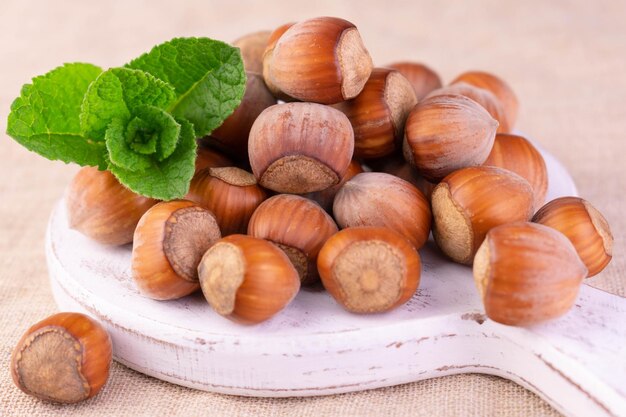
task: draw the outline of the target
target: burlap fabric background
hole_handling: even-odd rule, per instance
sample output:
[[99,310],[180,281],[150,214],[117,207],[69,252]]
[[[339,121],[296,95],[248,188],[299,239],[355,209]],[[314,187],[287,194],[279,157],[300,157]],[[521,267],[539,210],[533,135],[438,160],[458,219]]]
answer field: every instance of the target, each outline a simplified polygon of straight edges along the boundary
[[381,64],[403,58],[422,60],[437,69],[446,81],[465,69],[488,69],[506,78],[517,91],[522,105],[518,128],[535,138],[564,162],[578,183],[580,194],[594,203],[609,219],[616,240],[613,263],[590,284],[621,295],[626,295],[624,241],[626,230],[626,156],[626,1],[449,1],[443,2],[378,0],[357,2],[268,0],[256,3],[197,1],[42,1],[0,1],[0,187],[0,416],[144,416],[249,415],[298,416],[502,415],[507,416],[558,415],[540,398],[511,382],[491,376],[467,375],[446,377],[379,390],[319,398],[263,399],[230,397],[186,389],[150,378],[114,363],[108,384],[96,398],[76,406],[64,407],[47,404],[23,395],[11,382],[8,370],[10,351],[26,327],[56,311],[47,280],[43,246],[46,223],[50,210],[77,167],[47,161],[14,144],[4,133],[9,105],[25,81],[62,63],[74,61],[93,62],[104,67],[120,65],[156,44],[176,36],[209,36],[229,41],[247,32],[274,27],[285,22],[320,15],[338,15],[356,23],[376,63]]

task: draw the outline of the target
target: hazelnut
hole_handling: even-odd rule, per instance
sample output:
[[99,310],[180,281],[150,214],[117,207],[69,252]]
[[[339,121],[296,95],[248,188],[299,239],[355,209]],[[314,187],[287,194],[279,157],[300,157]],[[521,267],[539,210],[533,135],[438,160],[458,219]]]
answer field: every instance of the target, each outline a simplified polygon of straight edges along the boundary
[[199,141],[197,149],[197,154],[195,166],[195,176],[201,171],[208,168],[226,167],[232,165],[232,161],[228,158],[217,151],[213,149],[206,145],[204,141]]
[[333,202],[337,193],[345,183],[359,173],[363,172],[363,167],[358,161],[352,160],[349,165],[347,170],[342,177],[339,183],[326,189],[319,191],[305,194],[304,197],[308,198],[316,202],[327,212],[332,213]]
[[440,249],[454,261],[463,264],[471,264],[475,254],[490,229],[503,224],[521,221],[527,221],[533,216],[533,192],[527,181],[513,172],[493,167],[470,167],[455,172],[446,177],[435,188],[431,198],[433,217],[434,215],[433,235]]
[[110,336],[99,323],[83,314],[77,313],[57,313],[39,322],[27,330],[14,349],[11,359],[11,374],[15,385],[25,393],[43,400],[65,403],[76,403],[96,395],[107,381],[112,357],[112,348]]
[[242,36],[231,44],[239,49],[243,60],[245,70],[248,72],[254,72],[261,74],[263,69],[263,65],[262,61],[263,57],[263,53],[267,45],[271,32],[269,31],[259,31]]
[[373,66],[371,58],[363,43],[357,28],[351,23],[342,19],[330,17],[319,17],[297,23],[288,28],[279,38],[272,50],[268,63],[267,80],[281,91],[298,100],[328,104],[333,104],[356,97],[361,91],[370,75]]
[[428,181],[436,182],[452,172],[465,167],[481,165],[487,158],[492,147],[498,124],[481,105],[462,95],[441,95],[428,98],[422,101],[411,111],[406,122],[403,149],[406,161],[416,166],[421,175]]
[[316,262],[319,251],[328,238],[338,231],[337,226],[332,218],[316,203],[300,196],[282,194],[270,198],[261,204],[254,213],[249,223],[248,232],[250,236],[265,239],[275,244],[284,251],[298,272],[302,285],[308,285],[318,281],[318,275]]
[[511,130],[503,107],[500,101],[491,91],[481,88],[472,85],[464,82],[459,82],[436,90],[430,93],[427,97],[451,94],[462,95],[475,101],[483,107],[499,124],[497,131],[499,133],[506,133]]
[[335,199],[333,209],[335,219],[341,228],[364,226],[386,227],[397,232],[409,241],[417,249],[422,247],[430,234],[431,218],[430,204],[421,191],[408,182],[392,175],[384,173],[365,172],[357,175],[343,185]]
[[564,234],[572,243],[582,261],[589,271],[588,277],[596,275],[606,267],[612,258],[613,237],[608,223],[602,214],[586,200],[576,197],[562,197],[551,201],[537,211],[532,221],[553,228]]
[[110,245],[122,245],[132,242],[134,230],[142,215],[158,201],[134,193],[119,183],[115,177],[108,171],[100,171],[96,168],[90,167],[83,167],[75,176],[68,187],[65,197],[67,209],[69,226],[99,243]]
[[300,280],[297,272],[283,251],[268,241],[244,235],[231,235],[220,240],[208,249],[202,258],[198,270],[201,287],[207,301],[217,313],[234,321],[249,324],[255,324],[269,319],[289,304],[296,295],[300,287]]
[[263,67],[262,72],[265,83],[269,91],[273,94],[275,98],[288,102],[295,100],[291,97],[290,97],[279,89],[272,81],[269,74],[274,49],[279,39],[290,27],[294,25],[294,21],[289,23],[284,24],[275,29],[270,35],[265,49],[263,53]]
[[504,134],[497,134],[491,152],[483,165],[488,166],[493,166],[509,170],[519,175],[528,181],[532,188],[534,193],[534,205],[536,209],[544,203],[547,192],[548,184],[548,177],[547,168],[544,160],[540,152],[526,139],[518,135]]
[[378,172],[382,172],[393,175],[412,184],[420,190],[429,202],[433,190],[436,184],[431,183],[422,177],[414,166],[405,161],[402,155],[394,154],[384,158],[367,161],[367,165],[373,171]]
[[238,233],[244,233],[247,229],[249,220],[255,210],[267,196],[265,191],[257,185],[257,181],[251,173],[236,167],[208,168],[197,174],[192,180],[189,193],[186,195],[186,199],[195,202],[211,211],[215,217],[223,236]]
[[400,72],[388,69],[378,68],[373,70],[361,93],[353,99],[334,105],[347,116],[353,126],[355,143],[354,156],[361,158],[378,158],[388,155],[401,148],[401,144],[406,118],[417,102],[412,86]]
[[427,66],[423,64],[415,62],[398,62],[386,66],[400,72],[411,84],[418,100],[421,100],[432,91],[442,87],[442,83],[440,78],[437,73]]
[[452,83],[464,82],[472,85],[481,88],[491,91],[498,99],[501,103],[503,107],[509,129],[513,129],[517,119],[519,105],[517,97],[510,86],[503,80],[495,75],[481,71],[468,71],[458,76]]
[[251,127],[258,115],[266,108],[276,104],[276,100],[267,88],[261,76],[258,74],[248,72],[247,77],[245,93],[241,103],[233,113],[224,121],[222,125],[211,133],[211,137],[219,143],[220,147],[238,159],[247,159],[248,144],[248,139]]
[[216,219],[210,211],[189,201],[177,200],[159,203],[146,212],[140,221],[135,232],[131,262],[133,278],[140,292],[147,297],[158,300],[168,300],[180,298],[196,291],[199,287],[197,272],[197,266],[203,254],[221,235]]
[[562,234],[548,227],[531,223],[524,222],[502,225],[491,229],[477,252],[473,268],[473,275],[483,301],[486,313],[490,319],[507,325],[526,326],[556,318],[566,313],[575,302],[581,283],[587,272],[570,241]]
[[421,266],[419,255],[413,246],[401,235],[391,229],[375,227],[357,227],[344,229],[327,240],[318,257],[318,269],[324,286],[334,299],[347,310],[354,313],[374,313],[387,311],[403,304],[411,298],[419,285]]
[[262,112],[253,125],[249,136],[249,152],[251,168],[259,183],[264,187],[280,193],[292,193],[301,194],[323,190],[337,184],[345,173],[351,161],[354,145],[353,130],[347,117],[339,111],[327,106],[311,103],[287,103],[272,106]]

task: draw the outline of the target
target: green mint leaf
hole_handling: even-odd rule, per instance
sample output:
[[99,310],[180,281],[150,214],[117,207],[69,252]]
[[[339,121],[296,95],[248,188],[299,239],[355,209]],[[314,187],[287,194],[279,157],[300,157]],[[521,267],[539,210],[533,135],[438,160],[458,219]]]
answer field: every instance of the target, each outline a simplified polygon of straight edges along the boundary
[[189,189],[189,185],[195,170],[194,162],[196,157],[196,136],[192,124],[183,119],[175,120],[180,126],[180,133],[175,151],[166,159],[162,161],[151,159],[151,164],[142,171],[133,171],[117,165],[112,160],[109,165],[109,169],[117,178],[120,182],[131,190],[142,195],[161,200],[168,200],[185,197]]
[[105,138],[110,160],[113,164],[130,171],[137,172],[145,171],[151,164],[151,160],[163,161],[175,151],[181,131],[181,126],[173,117],[161,109],[153,106],[142,106],[136,109],[135,116],[126,124],[124,119],[118,118],[113,119],[106,131]]
[[23,86],[19,97],[14,100],[8,119],[7,133],[26,148],[52,160],[60,160],[67,163],[74,162],[83,166],[97,166],[101,169],[105,169],[106,165],[105,155],[106,151],[104,142],[96,138],[82,135],[79,117],[82,101],[88,87],[102,71],[98,66],[82,63],[72,63],[58,67],[44,75],[33,78],[32,83]]
[[110,124],[106,131],[105,136],[106,145],[110,162],[124,169],[135,172],[140,172],[144,171],[151,166],[151,160],[149,156],[144,154],[133,152],[129,145],[126,138],[127,124],[123,119],[115,118]]
[[193,124],[197,137],[205,136],[216,128],[239,106],[245,90],[246,77],[239,49],[222,42],[206,38],[177,38],[155,47],[149,52],[130,62],[127,67],[145,71],[173,86],[176,92],[176,99],[167,109],[172,115],[189,120]]
[[82,111],[80,115],[80,122],[83,133],[98,140],[104,140],[106,130],[113,119],[120,119],[128,122],[137,110],[144,105],[149,105],[165,109],[175,100],[175,93],[173,87],[145,72],[126,68],[112,68],[102,73],[89,87],[85,95],[82,105]]

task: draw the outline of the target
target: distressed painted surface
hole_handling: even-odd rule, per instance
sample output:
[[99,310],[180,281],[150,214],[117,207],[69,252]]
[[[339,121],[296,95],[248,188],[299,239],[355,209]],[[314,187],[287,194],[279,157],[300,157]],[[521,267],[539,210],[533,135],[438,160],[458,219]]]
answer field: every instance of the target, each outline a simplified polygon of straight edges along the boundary
[[[361,316],[346,313],[324,292],[302,291],[285,311],[270,321],[250,328],[234,324],[212,312],[200,293],[178,301],[158,302],[139,296],[130,276],[130,247],[111,248],[100,246],[67,227],[64,205],[60,203],[51,218],[48,232],[47,253],[53,291],[60,309],[86,312],[100,319],[111,333],[117,360],[138,371],[181,385],[228,394],[277,397],[322,395],[381,387],[455,373],[480,372],[498,375],[515,381],[540,395],[563,413],[582,416],[603,415],[626,415],[626,300],[584,285],[574,309],[561,319],[528,329],[504,326],[486,319],[471,276],[471,269],[445,260],[431,242],[421,250],[423,272],[420,289],[406,305],[388,314]],[[548,198],[577,194],[573,182],[561,165],[550,156],[546,155],[551,181]]]

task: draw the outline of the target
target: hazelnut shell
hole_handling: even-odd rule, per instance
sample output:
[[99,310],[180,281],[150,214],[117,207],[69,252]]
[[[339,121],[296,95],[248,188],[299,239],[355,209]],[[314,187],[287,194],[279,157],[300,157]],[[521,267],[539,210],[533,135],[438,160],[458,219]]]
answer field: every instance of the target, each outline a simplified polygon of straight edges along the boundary
[[330,107],[313,103],[287,103],[272,106],[263,111],[252,127],[248,144],[251,168],[260,185],[277,192],[301,194],[323,190],[337,184],[345,173],[351,161],[354,147],[354,134],[349,121],[343,113]]
[[247,229],[250,218],[257,207],[267,198],[267,194],[262,188],[258,186],[255,178],[252,174],[237,167],[221,167],[206,169],[195,175],[191,183],[186,199],[195,202],[211,211],[215,217],[223,236],[238,233],[244,233]]
[[438,74],[433,70],[427,66],[421,63],[404,61],[391,64],[386,67],[388,67],[399,71],[411,84],[418,100],[421,100],[429,94],[430,92],[442,87],[442,83]]
[[421,269],[419,254],[407,239],[391,229],[375,227],[355,227],[342,230],[327,240],[318,257],[318,269],[324,286],[331,296],[348,311],[356,313],[375,313],[388,311],[408,301],[415,292],[419,284]]
[[318,281],[317,267],[316,263],[318,254],[325,241],[338,231],[337,226],[332,218],[316,203],[303,197],[292,195],[281,194],[270,198],[261,204],[254,213],[249,223],[248,235],[268,240],[282,248],[297,270],[303,285],[309,285]]
[[481,105],[462,95],[440,95],[428,98],[422,101],[411,111],[406,122],[403,149],[405,159],[416,167],[426,180],[433,182],[437,182],[447,175],[461,168],[481,165],[486,159],[491,151],[498,124]]
[[297,272],[283,251],[273,244],[265,240],[243,235],[230,235],[216,242],[204,255],[198,269],[199,278],[204,296],[217,313],[234,321],[246,324],[260,323],[274,316],[291,302],[300,288],[300,280]]
[[483,165],[497,167],[511,171],[519,175],[528,181],[532,188],[534,193],[534,203],[536,209],[544,203],[548,187],[548,176],[546,164],[540,152],[526,139],[518,135],[502,134],[497,134],[494,143],[493,147],[487,159]]
[[431,214],[430,205],[423,193],[410,183],[392,175],[384,173],[366,172],[357,175],[346,183],[341,189],[335,198],[333,210],[334,216],[341,228],[364,226],[386,227],[397,232],[411,242],[416,249],[422,248],[430,233],[431,221]]
[[581,259],[589,271],[588,277],[596,275],[606,267],[612,258],[614,240],[608,223],[602,214],[586,200],[576,197],[562,197],[551,201],[537,211],[532,221],[550,227],[564,234],[572,243]]
[[398,71],[382,68],[376,68],[372,72],[361,93],[353,99],[335,105],[335,107],[343,112],[349,118],[354,130],[355,147],[354,156],[360,158],[380,158],[390,154],[401,147],[401,143],[404,132],[404,126],[409,113],[418,101],[411,85],[405,77]]
[[579,258],[571,242],[562,234],[548,227],[527,222],[502,225],[490,230],[477,253],[473,268],[474,278],[482,298],[487,316],[493,320],[507,325],[524,326],[535,324],[558,317],[566,313],[574,304],[582,281],[588,271]]
[[96,168],[90,167],[84,167],[75,175],[68,188],[65,195],[69,226],[96,241],[108,245],[123,245],[133,241],[133,234],[139,220],[146,211],[157,203],[157,201],[134,193],[119,183],[115,177],[108,171],[100,171]]
[[438,245],[446,255],[456,262],[470,265],[478,248],[491,228],[508,223],[530,220],[534,212],[532,189],[526,180],[514,173],[496,167],[470,167],[455,172],[446,177],[435,187],[431,199],[434,222],[433,227],[433,235]]
[[62,403],[76,403],[96,395],[107,381],[112,357],[111,339],[105,329],[96,321],[81,313],[57,313],[39,322],[27,330],[15,347],[11,359],[11,373],[14,383],[25,393],[44,400]]
[[204,252],[221,236],[217,221],[211,212],[190,201],[177,200],[158,204],[151,208],[141,219],[135,232],[131,263],[132,275],[135,283],[142,294],[153,299],[162,300],[176,299],[187,295],[199,289],[199,285],[196,268]]
[[320,17],[303,21],[290,26],[279,38],[272,50],[266,78],[281,91],[291,97],[304,101],[328,104],[333,104],[356,97],[360,93],[372,70],[372,61],[356,27],[348,21],[332,17]]

